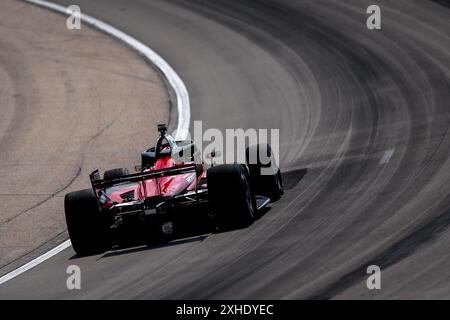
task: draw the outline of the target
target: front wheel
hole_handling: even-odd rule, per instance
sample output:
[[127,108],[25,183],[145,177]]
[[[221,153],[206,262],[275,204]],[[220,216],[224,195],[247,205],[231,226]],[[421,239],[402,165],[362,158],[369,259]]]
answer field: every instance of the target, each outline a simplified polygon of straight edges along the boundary
[[251,146],[246,149],[246,159],[250,174],[251,185],[256,193],[270,198],[272,202],[279,200],[283,194],[283,184],[281,171],[278,166],[270,145],[268,144],[261,144],[257,145]]

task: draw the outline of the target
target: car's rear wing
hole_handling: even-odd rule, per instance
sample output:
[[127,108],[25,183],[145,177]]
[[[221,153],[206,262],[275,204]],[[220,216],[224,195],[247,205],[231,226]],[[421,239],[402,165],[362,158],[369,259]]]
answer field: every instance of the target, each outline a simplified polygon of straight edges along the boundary
[[197,164],[189,164],[187,165],[179,166],[172,168],[168,168],[146,172],[142,172],[134,174],[130,174],[119,178],[108,180],[101,179],[100,173],[97,169],[90,174],[90,178],[93,189],[96,190],[102,189],[113,186],[118,184],[125,183],[139,182],[151,179],[177,175],[195,172],[198,179],[199,174],[198,167]]

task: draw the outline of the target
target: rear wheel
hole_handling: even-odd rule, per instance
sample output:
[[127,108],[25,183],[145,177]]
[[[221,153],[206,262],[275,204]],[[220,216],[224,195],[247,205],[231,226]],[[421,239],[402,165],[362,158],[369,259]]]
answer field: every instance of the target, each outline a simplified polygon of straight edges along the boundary
[[215,215],[218,228],[247,227],[253,222],[256,210],[255,199],[251,189],[248,172],[244,166],[239,164],[228,164],[211,167],[207,172],[207,181],[209,198],[213,212]]
[[65,196],[65,214],[68,230],[72,245],[76,253],[80,255],[85,255],[99,253],[103,252],[110,248],[111,244],[111,239],[108,221],[101,214],[97,199],[92,189],[87,189],[70,193]]
[[118,168],[114,169],[111,169],[104,172],[104,180],[112,180],[120,178],[124,176],[129,175],[129,170],[126,168]]

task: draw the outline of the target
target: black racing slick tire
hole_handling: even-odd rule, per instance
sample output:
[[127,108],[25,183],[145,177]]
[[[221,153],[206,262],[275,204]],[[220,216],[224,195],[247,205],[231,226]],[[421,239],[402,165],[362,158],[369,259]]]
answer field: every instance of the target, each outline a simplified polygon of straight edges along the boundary
[[[273,155],[271,146],[268,144],[259,144],[246,149],[246,159],[250,174],[250,181],[255,193],[268,197],[273,201],[279,200],[284,193],[283,188],[282,175]],[[265,153],[268,157],[263,161],[260,156]]]
[[129,175],[129,170],[126,168],[117,168],[115,169],[111,169],[104,172],[104,180],[106,180],[108,181],[123,177],[124,176]]
[[226,164],[224,165],[219,165],[209,168],[207,172],[207,180],[209,200],[216,219],[216,225],[219,229],[240,228],[249,226],[253,223],[256,210],[256,204],[254,195],[251,189],[248,171],[245,166],[238,164]]
[[87,189],[70,193],[65,196],[65,215],[69,234],[73,248],[78,255],[86,255],[104,252],[111,247],[111,239],[108,221],[102,216],[97,199],[92,189]]
[[276,201],[280,199],[284,192],[282,182],[282,178],[280,168],[276,173],[272,175],[258,175],[253,177],[255,186],[256,184],[260,190],[260,194],[269,198],[272,202]]

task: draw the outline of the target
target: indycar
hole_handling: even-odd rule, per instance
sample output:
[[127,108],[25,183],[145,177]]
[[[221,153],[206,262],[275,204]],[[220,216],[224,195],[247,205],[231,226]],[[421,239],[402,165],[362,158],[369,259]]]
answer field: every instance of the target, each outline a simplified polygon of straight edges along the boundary
[[[139,234],[146,239],[172,239],[185,221],[192,221],[192,217],[208,220],[217,229],[243,228],[251,225],[258,213],[272,201],[278,200],[283,194],[282,177],[269,144],[251,146],[246,149],[246,164],[225,164],[208,166],[201,161],[200,153],[193,141],[177,141],[166,133],[167,125],[158,125],[159,136],[155,146],[141,153],[141,165],[135,167],[137,173],[130,174],[127,168],[120,168],[105,171],[102,179],[98,169],[90,174],[91,188],[66,194],[64,203],[67,226],[73,249],[79,255],[88,255],[107,251],[126,237]],[[260,155],[266,153],[268,161],[262,161]],[[269,169],[269,173],[262,174],[262,168]],[[213,151],[209,156],[214,159],[215,155]]]

